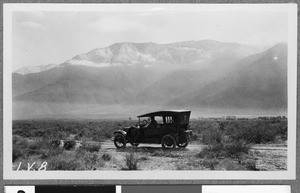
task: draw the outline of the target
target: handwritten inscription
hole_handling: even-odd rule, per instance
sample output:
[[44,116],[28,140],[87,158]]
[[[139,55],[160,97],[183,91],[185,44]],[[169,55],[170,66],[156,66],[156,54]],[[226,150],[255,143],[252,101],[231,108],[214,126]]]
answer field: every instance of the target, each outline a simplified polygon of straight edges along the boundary
[[[48,164],[47,162],[43,162],[39,167],[38,165],[38,169],[34,169],[36,165],[36,162],[32,162],[34,163],[27,163],[27,172],[28,171],[46,171],[46,168]],[[26,171],[26,170],[20,170],[21,167],[23,163],[21,162],[20,162],[17,168],[17,171]]]

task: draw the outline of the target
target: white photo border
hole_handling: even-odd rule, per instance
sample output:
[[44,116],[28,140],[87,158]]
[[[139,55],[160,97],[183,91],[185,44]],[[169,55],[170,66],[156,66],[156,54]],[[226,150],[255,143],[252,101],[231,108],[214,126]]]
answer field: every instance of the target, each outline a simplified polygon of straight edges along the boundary
[[[273,180],[291,180],[296,179],[296,137],[297,105],[297,4],[293,3],[285,4],[53,4],[18,3],[14,4],[3,4],[3,30],[4,34],[3,39],[3,130],[3,179],[8,180],[19,180],[23,179],[40,180],[63,179],[75,179],[88,180],[92,179],[101,180],[213,180]],[[138,9],[142,10],[151,7],[164,6],[171,7],[175,9],[182,9],[218,11],[280,11],[287,12],[288,16],[288,140],[287,171],[13,171],[12,168],[12,65],[12,12],[17,11],[104,11],[107,7],[129,11]]]

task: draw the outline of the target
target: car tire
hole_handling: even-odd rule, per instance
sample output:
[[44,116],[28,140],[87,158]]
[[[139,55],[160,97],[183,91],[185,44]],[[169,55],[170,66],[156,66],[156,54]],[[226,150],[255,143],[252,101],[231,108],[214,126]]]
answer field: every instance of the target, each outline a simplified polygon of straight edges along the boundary
[[188,145],[188,141],[181,143],[177,143],[177,146],[180,148],[186,148]]
[[117,134],[114,139],[114,144],[117,149],[124,148],[126,147],[126,140],[124,136],[125,135],[119,134]]
[[187,134],[181,134],[177,142],[177,146],[181,148],[183,148],[187,147],[189,142],[188,143],[188,139],[186,135]]
[[161,141],[161,144],[163,149],[172,149],[176,148],[176,141],[174,137],[172,135],[168,134],[164,136],[163,137]]
[[130,144],[135,147],[138,147],[139,143],[133,143],[131,142]]

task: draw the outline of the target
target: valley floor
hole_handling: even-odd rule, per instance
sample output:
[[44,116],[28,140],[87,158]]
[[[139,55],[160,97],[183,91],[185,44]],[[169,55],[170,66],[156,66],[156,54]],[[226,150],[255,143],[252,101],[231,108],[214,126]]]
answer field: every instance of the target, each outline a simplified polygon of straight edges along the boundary
[[137,147],[134,147],[129,144],[123,149],[116,149],[112,140],[114,131],[136,123],[132,120],[37,120],[25,120],[13,121],[13,150],[12,154],[13,162],[13,170],[36,170],[40,169],[43,163],[47,163],[46,170],[142,170],[146,171],[157,170],[188,170],[192,171],[199,170],[234,170],[243,171],[247,170],[258,171],[270,171],[287,170],[287,120],[277,118],[269,120],[246,120],[226,121],[204,120],[191,120],[190,124],[190,128],[193,132],[192,141],[185,149],[163,150],[159,144],[141,144]]
[[[162,150],[161,146],[157,144],[141,144],[137,147],[133,147],[128,143],[125,149],[116,149],[116,148],[111,140],[107,140],[101,143],[93,141],[89,141],[88,143],[101,147],[94,155],[101,159],[101,163],[96,163],[86,170],[129,170],[126,163],[128,155],[132,155],[136,162],[137,170],[151,171],[154,170],[249,170],[239,163],[236,159],[221,157],[214,160],[209,160],[205,158],[199,158],[198,155],[206,145],[195,143],[189,144],[187,148],[183,149],[167,150]],[[255,159],[256,170],[263,171],[270,171],[287,170],[287,147],[284,145],[261,144],[252,146],[249,153]],[[69,157],[76,156],[76,152],[80,145],[75,148],[68,151],[66,151]],[[40,164],[44,161],[39,157],[32,156],[30,160],[31,162],[35,161]],[[13,169],[16,170],[21,160],[16,160],[13,165]],[[76,170],[82,170],[82,168],[70,168]],[[71,159],[70,164],[74,163]],[[64,170],[69,168],[60,168]],[[104,156],[109,157],[107,160]],[[84,155],[79,159],[83,159]]]
[[[102,144],[103,152],[111,154],[113,158],[110,163],[108,161],[103,169],[116,170],[122,169],[125,165],[125,160],[124,158],[126,154],[134,152],[140,161],[138,163],[138,169],[141,170],[210,170],[212,169],[205,164],[205,160],[197,157],[197,154],[202,150],[205,145],[195,143],[191,144],[190,143],[186,149],[178,149],[171,151],[163,151],[160,145],[141,144],[136,148],[129,145],[124,149],[120,150],[116,149],[111,141],[107,141]],[[256,161],[256,169],[263,171],[271,171],[286,170],[287,166],[286,162],[287,158],[287,149],[285,146],[273,147],[268,144],[264,145],[254,146],[251,148],[250,152],[254,157]],[[226,158],[220,158],[219,164],[216,164],[215,170],[244,170],[244,168],[240,166],[233,161]]]

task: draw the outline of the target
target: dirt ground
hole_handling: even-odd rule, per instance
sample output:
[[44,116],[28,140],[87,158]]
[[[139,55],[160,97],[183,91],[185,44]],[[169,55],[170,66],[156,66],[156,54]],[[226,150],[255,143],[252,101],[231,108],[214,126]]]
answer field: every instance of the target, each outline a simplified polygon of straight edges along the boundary
[[[133,147],[128,143],[125,149],[116,149],[112,141],[108,141],[110,140],[101,143],[101,150],[98,152],[102,154],[106,153],[111,155],[111,160],[105,163],[103,170],[121,170],[126,168],[125,156],[133,152],[138,159],[138,170],[212,170],[204,164],[203,159],[197,157],[197,154],[203,149],[204,145],[194,143],[190,144],[184,149],[180,149],[170,150],[166,151],[162,150],[161,146],[157,144],[141,144],[137,147]],[[256,145],[252,146],[250,153],[255,159],[257,169],[263,171],[268,171],[287,170],[287,147],[283,146],[274,146],[269,144],[267,145]],[[227,168],[215,168],[218,170],[224,170]]]
[[272,171],[283,170],[287,170],[287,147],[285,146],[278,146],[266,145],[264,146],[253,146],[250,153],[253,153],[253,155],[256,159],[256,166],[259,170],[264,171]]

